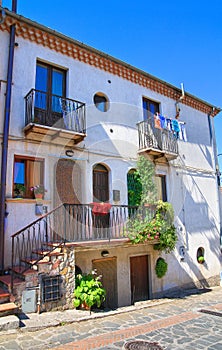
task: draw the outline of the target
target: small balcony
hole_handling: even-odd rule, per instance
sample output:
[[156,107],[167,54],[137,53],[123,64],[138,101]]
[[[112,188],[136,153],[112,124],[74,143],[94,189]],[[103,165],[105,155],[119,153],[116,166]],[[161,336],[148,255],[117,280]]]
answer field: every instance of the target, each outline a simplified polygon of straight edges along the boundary
[[146,120],[139,123],[138,122],[139,144],[139,153],[146,153],[150,160],[160,162],[167,162],[171,160],[176,159],[178,155],[178,142],[176,137],[172,131],[165,129],[159,129],[154,127],[150,120]]
[[25,125],[24,132],[27,138],[37,141],[42,142],[42,141],[57,144],[72,146],[77,144],[85,138],[86,134],[85,105],[84,103],[74,100],[55,95],[51,95],[45,92],[33,89],[31,89],[29,93],[25,96]]

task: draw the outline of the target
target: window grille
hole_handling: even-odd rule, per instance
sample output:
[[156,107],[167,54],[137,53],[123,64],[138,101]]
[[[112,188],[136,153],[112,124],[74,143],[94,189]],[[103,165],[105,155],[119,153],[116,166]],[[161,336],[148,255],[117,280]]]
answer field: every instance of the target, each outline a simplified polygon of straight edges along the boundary
[[61,299],[61,286],[62,280],[60,275],[55,275],[57,276],[42,276],[41,282],[42,284],[42,301],[44,302],[55,301]]

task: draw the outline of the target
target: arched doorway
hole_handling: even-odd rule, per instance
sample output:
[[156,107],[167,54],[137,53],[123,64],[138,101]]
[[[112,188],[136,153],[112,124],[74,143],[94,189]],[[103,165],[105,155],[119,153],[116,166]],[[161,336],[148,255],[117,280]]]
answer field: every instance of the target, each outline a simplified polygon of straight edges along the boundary
[[[109,200],[109,174],[108,170],[104,165],[100,164],[96,164],[93,169],[93,202],[108,202]],[[110,214],[108,213],[106,214],[102,213],[100,214],[92,214],[93,216],[94,235],[96,239],[104,239],[109,237],[110,218]]]
[[140,179],[140,177],[136,169],[132,169],[128,172],[127,176],[127,180],[128,196],[128,205],[131,206],[137,206],[141,204],[142,186]]
[[109,174],[108,170],[104,165],[100,164],[96,164],[93,169],[93,201],[96,202],[108,202],[109,200]]

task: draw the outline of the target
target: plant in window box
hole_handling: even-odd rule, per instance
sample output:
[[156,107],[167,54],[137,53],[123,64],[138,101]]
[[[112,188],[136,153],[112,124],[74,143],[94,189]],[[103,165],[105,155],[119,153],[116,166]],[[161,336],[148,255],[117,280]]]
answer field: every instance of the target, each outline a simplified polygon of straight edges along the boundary
[[34,195],[36,199],[42,199],[45,193],[46,191],[47,193],[47,191],[44,186],[44,185],[39,184],[41,185],[36,185],[30,188],[30,190],[34,192]]
[[19,198],[23,198],[26,190],[26,187],[22,184],[17,184],[19,183],[15,184],[14,189],[14,193],[15,197]]

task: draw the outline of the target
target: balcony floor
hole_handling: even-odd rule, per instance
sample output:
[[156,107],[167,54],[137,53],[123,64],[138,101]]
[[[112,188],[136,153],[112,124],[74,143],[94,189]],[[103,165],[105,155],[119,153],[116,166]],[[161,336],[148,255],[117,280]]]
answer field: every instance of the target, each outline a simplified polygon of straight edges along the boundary
[[87,134],[83,133],[79,133],[74,131],[56,128],[33,123],[31,123],[26,126],[25,125],[24,131],[26,138],[29,139],[39,142],[43,142],[56,144],[63,145],[72,146],[77,144],[83,140]]
[[149,147],[147,148],[141,149],[137,152],[141,155],[142,154],[146,156],[152,161],[153,161],[161,163],[166,163],[169,161],[176,159],[178,156],[178,154],[177,153],[173,153],[162,150],[160,150],[153,148]]

